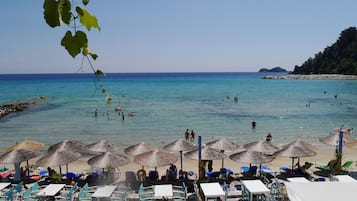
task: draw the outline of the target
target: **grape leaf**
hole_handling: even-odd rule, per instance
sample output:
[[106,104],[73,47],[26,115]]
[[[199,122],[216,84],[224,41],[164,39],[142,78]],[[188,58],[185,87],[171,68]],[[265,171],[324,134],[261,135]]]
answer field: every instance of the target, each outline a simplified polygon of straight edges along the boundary
[[74,58],[80,53],[82,48],[87,48],[87,45],[88,41],[85,33],[81,31],[77,31],[73,37],[71,31],[67,31],[65,35],[62,39],[61,41],[61,45],[65,47],[65,48],[72,57]]
[[92,27],[93,27],[98,29],[100,32],[100,28],[98,24],[98,20],[97,20],[96,16],[95,16],[90,13],[85,9],[78,6],[77,5],[76,10],[79,16],[81,24],[86,27],[89,32]]
[[44,17],[47,24],[51,27],[61,26],[62,21],[63,22],[67,24],[71,23],[70,22],[71,16],[71,5],[70,0],[57,0],[59,1],[53,0],[45,0],[43,5],[44,11]]
[[82,0],[82,2],[85,6],[86,5],[89,3],[89,0]]
[[99,56],[92,51],[92,50],[87,47],[85,48],[83,48],[82,53],[85,57],[86,56],[89,54],[91,56],[93,60],[97,60],[95,59]]
[[59,10],[61,18],[61,19],[65,24],[69,25],[70,23],[70,21],[72,16],[71,5],[70,0],[62,0],[58,2],[60,3],[59,6]]
[[102,71],[98,69],[97,69],[95,73],[95,75],[100,75],[105,76],[105,73]]
[[51,27],[61,26],[60,15],[58,11],[58,4],[56,1],[52,0],[45,0],[43,5],[44,11],[44,16],[46,23]]

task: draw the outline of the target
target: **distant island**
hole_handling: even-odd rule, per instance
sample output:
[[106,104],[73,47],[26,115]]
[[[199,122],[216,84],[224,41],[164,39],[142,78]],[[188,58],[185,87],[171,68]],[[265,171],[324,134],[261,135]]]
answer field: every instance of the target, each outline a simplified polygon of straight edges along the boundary
[[351,27],[344,30],[340,33],[340,36],[335,43],[330,46],[328,46],[321,52],[316,53],[313,58],[311,57],[306,60],[301,66],[295,66],[294,70],[290,73],[293,74],[307,75],[314,74],[334,74],[353,75],[357,75],[357,31],[355,27]]
[[261,73],[271,72],[276,73],[288,72],[288,71],[280,67],[275,67],[270,69],[264,68],[262,68],[258,71]]

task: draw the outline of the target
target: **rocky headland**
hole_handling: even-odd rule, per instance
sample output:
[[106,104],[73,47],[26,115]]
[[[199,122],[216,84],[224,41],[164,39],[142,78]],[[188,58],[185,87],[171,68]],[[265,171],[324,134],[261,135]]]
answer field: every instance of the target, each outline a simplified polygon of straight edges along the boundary
[[351,75],[333,74],[318,74],[302,75],[291,74],[287,75],[267,75],[262,77],[262,79],[279,79],[298,80],[357,80],[357,75]]
[[41,97],[31,98],[24,100],[15,101],[11,103],[8,103],[0,105],[0,119],[13,113],[15,113],[22,112],[40,105],[46,102],[46,97],[42,96]]

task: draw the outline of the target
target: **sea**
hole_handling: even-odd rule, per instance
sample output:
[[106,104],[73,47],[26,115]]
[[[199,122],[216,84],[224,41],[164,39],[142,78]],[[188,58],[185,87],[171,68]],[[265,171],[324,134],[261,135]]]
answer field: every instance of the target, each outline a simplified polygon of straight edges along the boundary
[[[9,115],[0,120],[0,151],[22,140],[35,140],[50,145],[66,139],[75,139],[88,144],[103,139],[111,142],[123,148],[141,142],[162,146],[179,138],[184,138],[185,129],[192,130],[206,143],[219,138],[227,138],[241,145],[254,141],[264,139],[268,132],[272,134],[274,143],[283,144],[301,138],[313,144],[319,144],[318,138],[333,133],[335,128],[357,128],[357,80],[274,80],[262,79],[264,73],[229,72],[225,73],[108,73],[97,81],[92,74],[79,73],[69,74],[0,74],[0,105],[42,96],[46,97],[46,103],[27,111]],[[106,94],[102,93],[101,84],[110,95],[113,100],[108,105]],[[120,108],[124,114],[124,118],[116,109]],[[252,128],[252,120],[256,121],[256,127]],[[356,130],[352,135],[356,138]],[[136,115],[129,117],[129,113]],[[94,116],[97,109],[98,115]]]

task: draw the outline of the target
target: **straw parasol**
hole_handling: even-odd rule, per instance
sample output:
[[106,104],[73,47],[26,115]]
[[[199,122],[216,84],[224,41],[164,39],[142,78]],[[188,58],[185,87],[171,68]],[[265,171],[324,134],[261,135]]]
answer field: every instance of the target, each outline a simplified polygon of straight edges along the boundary
[[[226,157],[226,155],[215,149],[211,148],[207,146],[206,146],[201,149],[201,159],[204,160],[216,160],[221,159]],[[198,157],[199,150],[197,149],[190,151],[184,154],[185,157],[190,159],[199,160],[199,155]]]
[[[75,161],[79,159],[81,156],[82,155],[77,152],[69,151],[70,150],[67,150],[63,151],[55,151],[51,152],[37,160],[36,164],[43,167],[45,166],[49,167],[54,166],[59,166],[60,173],[61,175],[61,165],[67,164],[66,165],[67,167],[68,163],[70,163]],[[68,172],[68,167],[65,168],[67,169],[66,171]]]
[[48,152],[60,151],[69,150],[75,152],[79,151],[85,148],[85,144],[79,141],[75,140],[64,140],[52,145],[48,148]]
[[156,150],[153,150],[134,156],[134,162],[140,165],[150,167],[155,167],[155,168],[172,164],[176,162],[178,158],[176,154],[168,153],[169,152],[164,152],[158,149],[154,149]]
[[19,163],[23,161],[27,161],[37,156],[38,154],[35,152],[29,150],[21,149],[13,149],[15,150],[11,150],[5,153],[0,156],[0,163],[10,164],[13,163]]
[[7,148],[7,151],[10,151],[16,149],[23,149],[27,150],[34,151],[41,149],[43,146],[44,148],[44,144],[36,141],[24,140],[26,141],[23,141],[12,146]]
[[261,164],[264,163],[268,163],[272,161],[274,159],[272,155],[268,155],[261,152],[256,151],[252,150],[245,150],[231,155],[228,157],[234,161],[239,162],[249,163],[251,168],[251,164],[259,164],[260,173],[261,175]]
[[98,152],[114,152],[119,150],[119,147],[105,140],[100,140],[100,141],[87,145],[86,148],[91,151]]
[[144,143],[145,142],[140,142],[142,143],[137,143],[139,144],[132,145],[124,149],[124,151],[127,155],[132,156],[133,156],[146,152],[151,151],[157,149],[157,147],[153,145]]
[[208,146],[214,149],[218,150],[231,151],[236,150],[240,148],[240,146],[234,142],[225,138],[220,138],[222,139],[219,139],[206,143],[206,146]]
[[246,149],[252,150],[254,151],[261,152],[266,154],[271,155],[277,151],[280,150],[277,146],[273,145],[270,141],[263,140],[259,140],[254,142],[248,143],[242,146]]
[[[319,141],[324,144],[333,145],[338,145],[339,141],[339,133],[333,133],[335,134],[331,134],[327,136],[319,138]],[[343,137],[344,144],[348,144],[350,143],[357,142],[357,140],[348,135],[343,134],[345,135]]]
[[273,156],[265,154],[264,153],[252,150],[246,150],[230,155],[229,158],[233,160],[233,161],[254,164],[268,163],[272,161],[274,159]]
[[353,149],[357,149],[357,141],[353,141],[355,142],[350,142],[346,144],[346,146]]
[[194,149],[197,147],[194,144],[186,140],[182,139],[178,139],[164,146],[163,149],[173,152],[178,151],[180,152],[180,156],[181,172],[183,171],[183,167],[182,154],[183,151],[189,151]]
[[[240,148],[240,146],[232,141],[225,138],[220,138],[222,139],[219,139],[206,143],[206,146],[208,146],[214,149],[218,150],[223,153],[226,151],[232,151],[236,150]],[[222,169],[224,166],[224,156],[222,159]]]
[[294,159],[296,158],[300,159],[300,157],[306,157],[315,156],[317,153],[317,148],[310,144],[300,139],[298,139],[296,140],[283,146],[282,149],[274,153],[274,157],[275,156],[289,157],[292,158],[292,169],[294,169]]
[[93,168],[102,168],[102,169],[110,167],[115,168],[128,164],[130,161],[128,157],[122,155],[118,155],[110,152],[106,152],[99,155],[95,156],[91,158],[87,161],[88,165],[89,165]]
[[[10,164],[14,163],[15,164],[15,168],[17,173],[15,175],[15,180],[19,180],[20,174],[20,163],[23,161],[27,161],[27,167],[29,167],[28,163],[28,159],[29,160],[37,156],[38,154],[35,152],[29,150],[21,149],[14,149],[5,153],[0,156],[0,163]],[[29,175],[29,172],[26,173]]]

